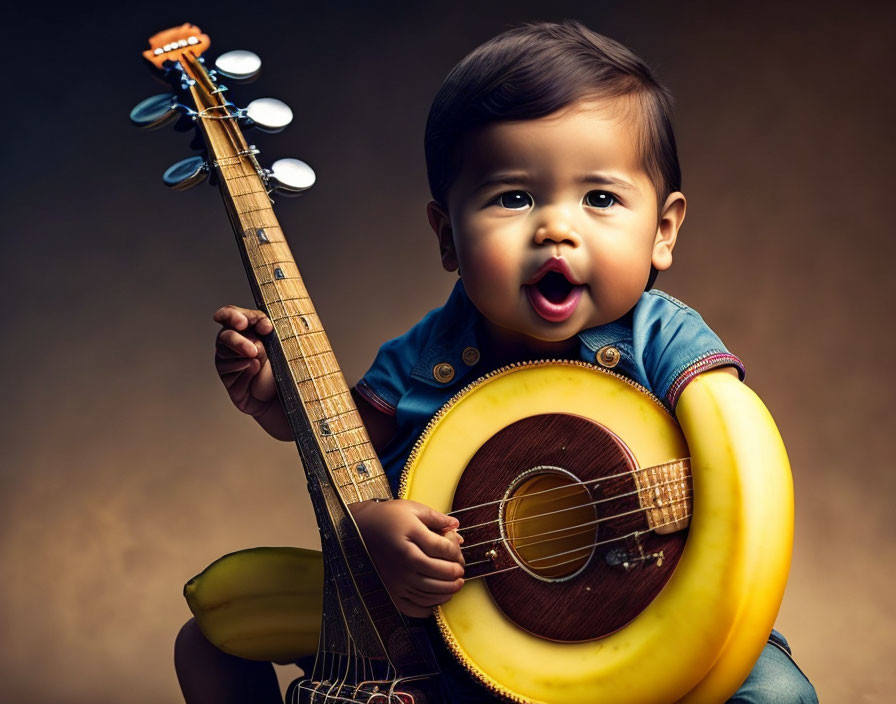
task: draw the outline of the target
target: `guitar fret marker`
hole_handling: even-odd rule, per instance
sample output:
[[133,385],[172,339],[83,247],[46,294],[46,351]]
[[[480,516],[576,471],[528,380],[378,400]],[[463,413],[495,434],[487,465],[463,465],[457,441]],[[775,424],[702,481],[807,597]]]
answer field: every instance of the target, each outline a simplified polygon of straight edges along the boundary
[[275,267],[274,270],[274,278],[277,279],[285,279],[287,278],[283,271],[280,267]]
[[269,243],[270,241],[266,233],[264,228],[258,228],[256,231],[256,235],[259,243]]

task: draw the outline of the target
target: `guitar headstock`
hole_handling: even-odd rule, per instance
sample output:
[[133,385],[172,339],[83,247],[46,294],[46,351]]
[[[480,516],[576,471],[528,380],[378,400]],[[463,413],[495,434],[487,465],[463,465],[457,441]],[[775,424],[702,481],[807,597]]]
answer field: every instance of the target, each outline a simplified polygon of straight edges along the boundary
[[293,120],[293,112],[284,102],[271,98],[259,98],[240,108],[224,96],[228,88],[219,81],[219,75],[235,81],[246,81],[257,75],[261,65],[261,59],[252,52],[241,50],[229,51],[217,58],[214,69],[207,69],[202,55],[210,45],[210,38],[195,25],[186,23],[181,26],[161,31],[149,38],[150,49],[143,51],[143,57],[156,68],[164,72],[168,81],[183,94],[187,104],[181,102],[176,92],[152,96],[138,103],[130,113],[131,121],[138,126],[151,129],[181,118],[178,124],[193,125],[199,128],[208,153],[183,159],[165,171],[163,178],[165,184],[174,189],[183,189],[202,181],[206,175],[223,164],[229,166],[239,162],[261,179],[268,195],[274,190],[285,195],[294,195],[307,190],[315,181],[314,171],[306,163],[293,159],[281,159],[274,162],[270,169],[263,169],[256,160],[258,149],[245,140],[242,127],[254,127],[267,132],[279,132]]
[[186,23],[178,27],[164,30],[154,35],[148,40],[150,48],[143,53],[144,58],[158,68],[163,68],[166,61],[179,61],[184,53],[188,51],[197,58],[210,47],[210,38],[195,25]]

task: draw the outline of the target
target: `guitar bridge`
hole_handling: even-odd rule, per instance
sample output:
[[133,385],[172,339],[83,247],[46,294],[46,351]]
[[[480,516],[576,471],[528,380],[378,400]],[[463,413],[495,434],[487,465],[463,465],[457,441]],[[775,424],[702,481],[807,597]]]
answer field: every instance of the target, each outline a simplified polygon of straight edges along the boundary
[[609,566],[614,567],[621,568],[627,571],[645,563],[653,562],[656,567],[660,567],[663,563],[665,556],[662,550],[651,553],[646,553],[638,542],[638,552],[633,552],[624,548],[617,548],[610,550],[606,553],[605,560]]

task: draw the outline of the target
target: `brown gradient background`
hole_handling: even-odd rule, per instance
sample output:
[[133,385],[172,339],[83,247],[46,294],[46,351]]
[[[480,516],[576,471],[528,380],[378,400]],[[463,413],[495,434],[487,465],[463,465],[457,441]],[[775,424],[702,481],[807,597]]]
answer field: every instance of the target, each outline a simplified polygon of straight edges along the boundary
[[239,104],[270,94],[292,104],[297,121],[282,135],[254,135],[264,162],[295,155],[315,166],[320,184],[300,200],[279,202],[278,213],[351,383],[363,373],[381,342],[400,333],[445,299],[454,279],[440,268],[434,239],[427,227],[422,131],[430,100],[450,67],[477,44],[516,22],[574,17],[628,45],[651,64],[677,97],[677,132],[689,210],[672,269],[657,284],[697,308],[748,367],[748,381],[774,413],[791,454],[797,494],[796,546],[789,588],[778,622],[825,702],[891,702],[894,623],[893,420],[893,311],[894,12],[890,4],[534,2],[332,3],[330,10],[300,2],[85,8],[40,16],[24,9],[5,22],[7,64],[2,184],[4,305],[0,567],[2,574],[0,697],[5,702],[180,702],[171,659],[173,636],[189,614],[180,592],[183,582],[223,553],[254,545],[318,545],[294,447],[271,439],[231,407],[212,367],[213,310],[225,303],[251,300],[219,196],[206,186],[187,193],[169,192],[160,183],[162,169],[190,153],[188,136],[168,129],[146,133],[129,126],[127,112],[139,99],[163,90],[140,64],[146,36],[189,19],[212,35],[212,55],[234,48],[256,49],[267,63],[258,82],[230,91]]

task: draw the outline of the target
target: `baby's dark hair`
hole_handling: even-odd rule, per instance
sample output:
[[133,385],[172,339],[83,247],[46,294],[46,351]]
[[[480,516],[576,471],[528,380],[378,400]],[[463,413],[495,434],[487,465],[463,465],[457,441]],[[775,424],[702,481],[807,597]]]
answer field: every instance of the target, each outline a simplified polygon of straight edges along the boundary
[[681,174],[671,120],[672,100],[670,92],[659,83],[648,66],[623,45],[588,29],[579,22],[566,20],[562,23],[539,22],[513,28],[482,44],[455,66],[447,76],[432,104],[425,131],[425,152],[430,189],[434,200],[447,208],[447,194],[461,167],[457,144],[470,129],[496,121],[534,119],[548,115],[583,98],[629,98],[632,116],[639,122],[641,160],[662,204],[668,195],[681,188]]

